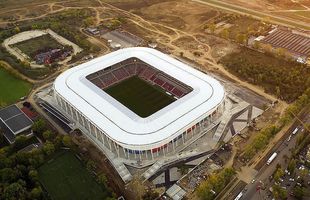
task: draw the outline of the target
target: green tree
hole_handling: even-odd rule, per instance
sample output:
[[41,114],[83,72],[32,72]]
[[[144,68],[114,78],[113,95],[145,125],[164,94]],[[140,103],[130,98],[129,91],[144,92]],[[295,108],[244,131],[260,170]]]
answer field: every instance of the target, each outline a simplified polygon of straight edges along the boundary
[[300,200],[302,200],[305,194],[305,188],[298,186],[297,186],[293,189],[293,193],[295,197],[296,198]]
[[29,162],[32,166],[37,167],[42,164],[44,163],[44,155],[42,150],[40,149],[34,149],[30,152],[29,153]]
[[27,141],[27,137],[23,135],[19,135],[21,136],[17,136],[15,139],[14,147],[17,149],[19,149],[24,146],[25,146],[25,145]]
[[178,167],[178,171],[183,175],[186,175],[184,174],[188,173],[189,169],[186,165],[181,165],[183,166]]
[[101,173],[98,177],[98,182],[106,187],[107,187],[107,183],[108,181],[106,175],[103,173]]
[[43,133],[46,129],[46,124],[45,120],[41,119],[40,119],[36,121],[35,121],[32,127],[32,130],[38,133]]
[[20,174],[19,174],[17,170],[13,170],[12,168],[3,168],[5,169],[1,169],[0,172],[0,178],[1,182],[13,182],[17,180]]
[[291,159],[289,163],[288,164],[288,171],[291,173],[289,174],[293,174],[296,167],[296,160],[295,159]]
[[275,185],[271,188],[273,188],[273,195],[276,200],[282,200],[287,199],[287,190],[286,190],[278,185]]
[[43,192],[40,186],[33,188],[30,193],[30,198],[33,199],[37,200],[42,199],[43,193]]
[[53,144],[50,142],[48,141],[44,144],[43,149],[44,153],[49,156],[50,155],[54,153],[55,152],[55,148]]
[[59,135],[61,134],[57,135],[54,141],[53,141],[55,148],[56,149],[60,149],[58,148],[62,147],[63,143],[63,135]]
[[87,18],[83,20],[84,25],[87,27],[95,25],[96,19],[93,17],[87,17]]
[[284,170],[283,172],[282,168],[277,168],[277,169],[274,175],[274,178],[276,182],[279,182],[279,180],[284,174]]
[[68,135],[64,135],[66,136],[63,136],[62,142],[64,146],[68,147],[72,147],[73,144],[70,136]]
[[13,200],[22,200],[26,199],[26,196],[27,192],[25,188],[19,183],[12,183],[4,189],[3,195],[4,199]]
[[34,182],[38,181],[38,174],[37,170],[33,170],[35,169],[31,170],[30,170],[28,174],[29,178]]
[[91,160],[88,160],[86,164],[86,168],[90,171],[94,170],[96,166],[95,162]]
[[55,137],[55,132],[54,134],[51,130],[47,130],[43,132],[43,137],[44,139],[49,141],[53,141],[53,140]]

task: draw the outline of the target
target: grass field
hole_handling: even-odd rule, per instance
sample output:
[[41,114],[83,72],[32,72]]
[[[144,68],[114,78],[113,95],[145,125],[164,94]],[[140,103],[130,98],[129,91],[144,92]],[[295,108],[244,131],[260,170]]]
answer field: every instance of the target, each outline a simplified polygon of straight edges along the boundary
[[15,76],[11,74],[6,70],[0,66],[0,103],[9,104],[13,103],[20,99],[21,97],[25,96],[29,93],[31,88],[31,84],[15,77]]
[[65,152],[60,155],[56,156],[53,160],[49,161],[39,168],[39,177],[40,181],[48,192],[52,199],[63,200],[73,199],[76,200],[102,200],[110,196],[109,192],[103,188],[103,186],[99,185],[78,159],[70,152]]
[[59,43],[52,37],[48,34],[42,36],[27,40],[14,44],[13,46],[19,49],[24,53],[30,57],[33,58],[33,57],[38,50],[45,48],[60,48],[63,46]]
[[141,117],[147,117],[173,102],[175,99],[167,94],[162,90],[142,80],[136,76],[134,76],[128,79],[127,79],[116,85],[114,85],[106,89],[105,92],[106,92],[128,108]]

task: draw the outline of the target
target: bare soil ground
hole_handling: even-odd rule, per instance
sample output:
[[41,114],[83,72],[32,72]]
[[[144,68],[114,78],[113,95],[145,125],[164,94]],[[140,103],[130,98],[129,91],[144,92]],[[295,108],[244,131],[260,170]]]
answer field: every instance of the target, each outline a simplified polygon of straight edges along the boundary
[[[309,12],[310,14],[310,1],[308,0],[223,0],[233,5],[238,5],[247,8],[257,10],[257,11],[268,12],[281,16],[298,20],[304,21],[305,22],[310,22]],[[304,13],[299,13],[302,11]]]

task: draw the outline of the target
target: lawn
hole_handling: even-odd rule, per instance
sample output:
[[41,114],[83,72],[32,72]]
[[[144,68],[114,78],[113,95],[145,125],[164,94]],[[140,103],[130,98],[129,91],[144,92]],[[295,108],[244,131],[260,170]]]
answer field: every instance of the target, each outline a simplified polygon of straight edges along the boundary
[[77,200],[101,200],[106,198],[110,196],[110,193],[102,186],[98,184],[92,176],[75,156],[72,152],[63,152],[52,160],[47,162],[38,169],[39,173],[39,179],[40,181],[51,197],[51,199],[64,200],[72,199]]
[[13,46],[19,49],[24,53],[30,57],[33,58],[37,51],[43,49],[51,48],[53,49],[58,48],[62,48],[62,45],[59,43],[52,37],[48,34],[44,35],[42,35],[42,36],[27,40],[14,44]]
[[167,94],[160,88],[152,85],[141,79],[136,76],[127,79],[121,82],[106,89],[105,92],[113,97],[128,108],[141,117],[147,117],[152,114],[172,103],[175,99]]
[[21,98],[22,97],[26,96],[30,91],[32,86],[31,84],[16,77],[0,66],[0,104],[1,102],[7,105],[15,102]]

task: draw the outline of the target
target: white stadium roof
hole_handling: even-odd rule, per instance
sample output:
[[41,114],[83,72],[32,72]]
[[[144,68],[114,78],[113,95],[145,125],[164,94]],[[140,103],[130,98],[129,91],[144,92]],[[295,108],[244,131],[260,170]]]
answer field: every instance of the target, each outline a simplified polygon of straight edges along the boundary
[[[126,148],[141,150],[155,148],[169,142],[179,134],[183,132],[197,119],[202,119],[206,117],[206,113],[210,114],[223,101],[225,94],[223,86],[215,79],[201,72],[196,70],[177,60],[156,50],[142,47],[136,47],[123,49],[113,52],[68,70],[59,76],[54,83],[54,88],[58,94],[62,96],[65,100],[82,113],[113,140]],[[142,118],[133,112],[85,78],[88,75],[132,57],[135,57],[173,77],[193,88],[193,91],[146,118]]]

